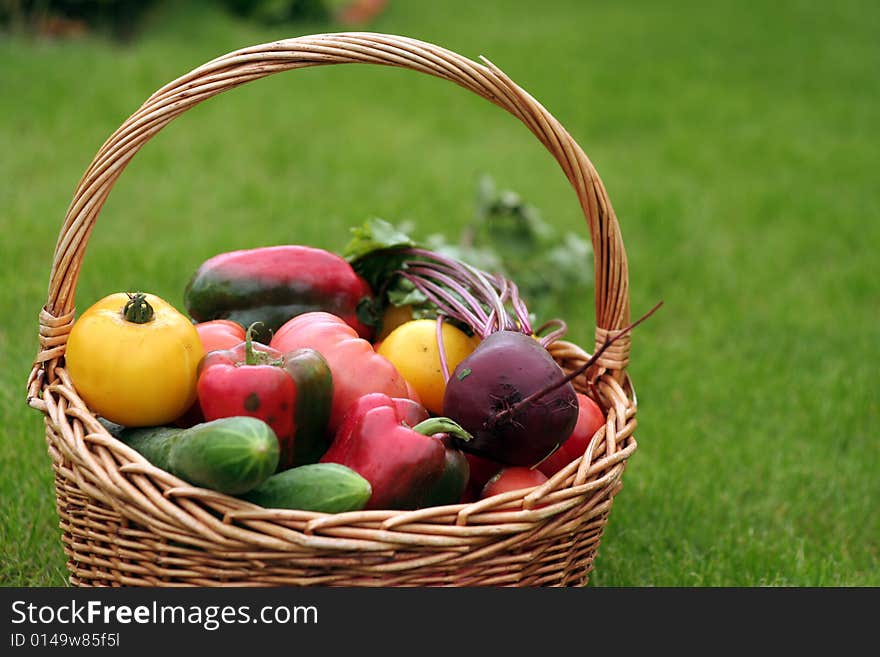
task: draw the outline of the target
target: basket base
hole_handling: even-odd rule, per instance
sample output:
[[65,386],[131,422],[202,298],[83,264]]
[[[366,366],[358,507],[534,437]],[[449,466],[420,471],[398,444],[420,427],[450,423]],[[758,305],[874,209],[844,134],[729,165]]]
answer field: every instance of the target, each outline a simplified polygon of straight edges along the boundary
[[611,498],[606,499],[581,523],[550,532],[539,539],[517,543],[514,536],[499,538],[508,544],[503,551],[482,559],[465,551],[440,550],[426,553],[424,547],[374,552],[270,552],[252,548],[219,550],[215,547],[195,544],[193,538],[175,541],[129,521],[101,503],[88,497],[60,477],[56,477],[57,503],[71,585],[81,587],[260,587],[293,586],[399,587],[538,586],[586,586],[610,510]]

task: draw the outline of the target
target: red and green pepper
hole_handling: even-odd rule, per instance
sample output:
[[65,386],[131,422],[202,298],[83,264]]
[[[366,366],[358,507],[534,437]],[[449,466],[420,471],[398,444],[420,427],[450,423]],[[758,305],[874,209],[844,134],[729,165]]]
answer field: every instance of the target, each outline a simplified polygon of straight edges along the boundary
[[184,292],[184,302],[189,315],[199,322],[217,319],[233,320],[245,328],[258,321],[261,325],[254,337],[259,341],[268,343],[273,332],[290,318],[311,311],[326,311],[340,317],[363,338],[370,339],[374,333],[374,327],[364,323],[358,315],[358,306],[372,299],[372,291],[368,283],[352,269],[351,265],[341,257],[326,250],[300,245],[279,245],[232,251],[217,255],[205,261],[192,276]]
[[260,418],[269,424],[278,436],[280,451],[279,470],[303,464],[317,462],[329,445],[327,425],[332,397],[332,377],[326,362],[318,352],[312,349],[300,349],[284,353],[252,340],[253,325],[247,331],[246,340],[231,349],[209,352],[201,362],[197,386],[199,405],[206,420],[242,415]]
[[365,509],[411,509],[458,502],[468,478],[468,464],[462,453],[445,437],[452,435],[465,441],[471,437],[454,422],[446,418],[431,417],[412,426],[406,422],[407,408],[411,409],[411,399],[403,403],[379,392],[360,396],[348,410],[332,444],[322,458],[321,462],[333,462],[348,466],[370,482],[373,492]]

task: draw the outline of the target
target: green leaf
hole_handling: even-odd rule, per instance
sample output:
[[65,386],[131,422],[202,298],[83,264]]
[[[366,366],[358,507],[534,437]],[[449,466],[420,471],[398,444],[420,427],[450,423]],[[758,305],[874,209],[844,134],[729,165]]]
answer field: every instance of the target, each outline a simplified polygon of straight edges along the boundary
[[[351,229],[352,238],[340,254],[350,263],[355,271],[369,283],[375,294],[379,295],[380,305],[384,305],[386,292],[401,278],[394,273],[400,270],[408,256],[400,250],[416,246],[416,242],[407,234],[389,222],[379,218],[372,218],[360,226]],[[379,312],[380,308],[376,307],[373,312]]]
[[381,323],[383,311],[383,305],[379,299],[362,298],[358,303],[356,309],[356,315],[359,321],[371,327],[378,327]]
[[362,226],[351,228],[352,238],[343,250],[342,257],[351,262],[379,250],[412,247],[417,245],[409,236],[389,222],[379,218],[370,218]]
[[403,306],[407,305],[416,306],[426,303],[428,300],[426,296],[414,286],[415,285],[405,278],[399,278],[392,287],[388,288],[387,295],[389,303],[396,306]]

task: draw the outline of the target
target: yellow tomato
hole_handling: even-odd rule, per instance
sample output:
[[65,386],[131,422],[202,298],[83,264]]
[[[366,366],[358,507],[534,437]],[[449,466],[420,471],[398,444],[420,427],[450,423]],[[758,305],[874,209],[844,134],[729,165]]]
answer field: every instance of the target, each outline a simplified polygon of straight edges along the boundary
[[[443,376],[437,334],[436,319],[418,319],[406,322],[394,329],[379,345],[377,352],[389,359],[398,371],[416,392],[425,408],[436,414],[442,414],[442,404],[446,386],[446,380]],[[479,342],[477,336],[472,337],[448,322],[444,322],[442,329],[442,336],[448,368],[450,375],[457,365],[473,351]]]
[[152,426],[170,423],[182,415],[195,402],[198,365],[204,352],[197,330],[189,319],[164,300],[154,295],[117,293],[105,297],[86,310],[75,323],[68,338],[65,357],[67,371],[79,395],[93,412],[113,422],[127,426]]

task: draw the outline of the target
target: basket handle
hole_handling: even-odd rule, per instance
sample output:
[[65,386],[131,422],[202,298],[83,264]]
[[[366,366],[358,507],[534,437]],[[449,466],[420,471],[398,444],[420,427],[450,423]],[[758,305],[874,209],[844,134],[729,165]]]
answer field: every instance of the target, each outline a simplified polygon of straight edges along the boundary
[[[604,186],[586,155],[563,127],[540,104],[485,58],[479,64],[436,45],[400,36],[353,32],[306,36],[254,46],[226,54],[199,67],[158,90],[107,139],[80,180],[66,214],[54,252],[47,301],[40,315],[40,348],[34,369],[44,368],[52,381],[54,367],[63,355],[67,336],[73,323],[76,285],[89,235],[115,181],[139,149],[173,119],[199,103],[222,92],[280,71],[330,64],[365,63],[406,68],[449,80],[492,102],[522,121],[557,160],[577,195],[588,224],[593,245],[595,274],[596,344],[601,344],[609,333],[629,323],[628,269],[619,226]],[[629,339],[622,339],[597,364],[619,376],[628,363]]]

